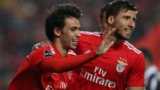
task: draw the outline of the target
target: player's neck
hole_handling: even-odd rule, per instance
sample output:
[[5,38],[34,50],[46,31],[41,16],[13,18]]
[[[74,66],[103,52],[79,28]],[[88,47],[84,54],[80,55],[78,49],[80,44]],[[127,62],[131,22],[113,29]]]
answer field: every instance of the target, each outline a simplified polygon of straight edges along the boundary
[[59,41],[61,40],[55,40],[55,42],[53,42],[53,43],[58,51],[62,56],[66,56],[68,50],[64,48],[61,42]]

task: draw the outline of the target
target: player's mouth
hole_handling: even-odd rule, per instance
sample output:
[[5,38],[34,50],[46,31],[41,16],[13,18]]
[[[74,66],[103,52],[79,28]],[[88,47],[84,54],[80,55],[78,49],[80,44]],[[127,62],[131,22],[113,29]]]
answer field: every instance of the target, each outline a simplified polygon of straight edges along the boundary
[[74,40],[71,42],[75,45],[79,44],[78,43],[78,40]]
[[126,28],[125,30],[126,36],[130,37],[132,34],[133,30],[129,28]]

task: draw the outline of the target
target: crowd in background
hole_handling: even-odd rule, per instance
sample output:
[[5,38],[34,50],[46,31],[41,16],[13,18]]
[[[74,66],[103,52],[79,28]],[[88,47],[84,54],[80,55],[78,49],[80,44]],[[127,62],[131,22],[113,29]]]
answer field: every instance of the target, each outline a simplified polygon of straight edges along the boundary
[[[0,90],[5,90],[7,87],[9,81],[13,76],[17,67],[26,54],[31,50],[32,45],[39,41],[44,40],[45,40],[44,28],[44,24],[45,18],[52,8],[56,5],[62,3],[73,3],[77,5],[82,9],[84,14],[82,18],[81,17],[82,30],[97,31],[99,30],[99,17],[100,9],[104,4],[106,2],[111,1],[113,0],[0,0],[0,55]],[[135,44],[138,48],[144,47],[149,49],[153,55],[154,62],[160,69],[160,40],[158,36],[160,35],[160,0],[131,0],[131,1],[136,3],[140,12],[137,21],[137,27],[130,41]]]

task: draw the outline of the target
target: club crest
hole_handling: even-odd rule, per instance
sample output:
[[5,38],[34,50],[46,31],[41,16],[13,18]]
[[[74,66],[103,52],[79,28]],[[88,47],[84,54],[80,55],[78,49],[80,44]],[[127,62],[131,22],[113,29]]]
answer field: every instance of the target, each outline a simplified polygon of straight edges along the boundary
[[44,56],[47,57],[52,56],[56,53],[55,52],[54,50],[48,50],[44,51]]
[[116,71],[120,73],[124,71],[127,65],[128,65],[127,60],[125,60],[125,59],[120,57],[117,61],[116,70]]

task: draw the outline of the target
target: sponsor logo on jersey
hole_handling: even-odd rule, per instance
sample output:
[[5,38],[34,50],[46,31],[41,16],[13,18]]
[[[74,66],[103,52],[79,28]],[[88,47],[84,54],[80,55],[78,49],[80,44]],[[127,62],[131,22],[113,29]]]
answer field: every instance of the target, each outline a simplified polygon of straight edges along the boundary
[[47,85],[45,89],[46,90],[53,90],[55,89],[51,86],[53,85]]
[[128,64],[127,65],[127,60],[125,60],[125,59],[120,57],[117,61],[116,70],[116,71],[120,73],[123,72]]
[[59,87],[59,89],[66,89],[67,87],[67,83],[63,81],[61,81]]
[[[66,90],[67,86],[67,83],[63,82],[65,81],[62,81],[58,82],[58,84],[56,84],[53,86],[49,84],[46,86],[45,90],[62,90],[60,89],[65,90]],[[55,83],[57,83],[56,81]]]
[[81,74],[82,77],[87,80],[96,84],[110,88],[116,88],[116,82],[108,79],[106,78],[105,78],[107,74],[107,72],[103,69],[100,67],[95,66],[94,71],[94,73],[89,72],[85,71],[82,69]]

